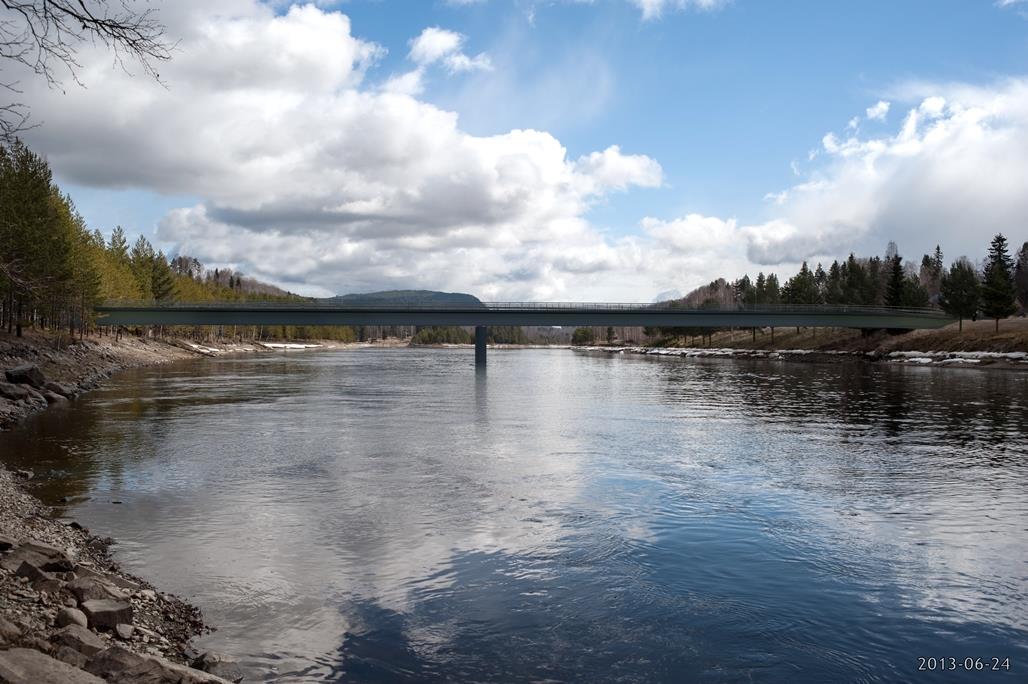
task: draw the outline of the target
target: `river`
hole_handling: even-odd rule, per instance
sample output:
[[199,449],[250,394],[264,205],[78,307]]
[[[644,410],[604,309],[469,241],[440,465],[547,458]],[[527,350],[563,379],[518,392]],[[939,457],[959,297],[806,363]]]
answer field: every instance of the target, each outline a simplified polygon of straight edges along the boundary
[[[380,682],[432,680],[634,682],[1027,681],[1028,671],[1028,373],[872,364],[661,358],[554,350],[491,350],[487,372],[476,374],[470,350],[369,349],[210,359],[126,372],[68,408],[48,411],[0,438],[5,463],[37,471],[36,493],[92,529],[117,538],[116,555],[128,569],[199,605],[218,630],[199,645],[238,656],[253,680]],[[919,671],[920,658],[982,658],[985,671]]]

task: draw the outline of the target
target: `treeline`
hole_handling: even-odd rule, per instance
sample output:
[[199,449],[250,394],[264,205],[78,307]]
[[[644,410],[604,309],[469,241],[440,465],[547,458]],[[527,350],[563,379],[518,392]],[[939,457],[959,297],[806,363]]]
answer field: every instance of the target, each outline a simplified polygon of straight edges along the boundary
[[[18,141],[8,146],[0,146],[0,326],[21,336],[23,327],[67,331],[81,335],[96,324],[92,310],[98,302],[118,300],[145,300],[163,302],[243,301],[248,300],[296,301],[303,298],[230,269],[207,269],[195,258],[180,254],[170,259],[142,236],[130,245],[122,227],[115,227],[107,241],[98,229],[90,230],[69,196],[60,191],[45,160]],[[270,335],[286,338],[312,338],[354,341],[359,336],[352,328],[332,326],[283,326],[257,327],[228,326],[175,328],[176,333],[202,337],[219,336],[255,338]]]
[[[458,344],[470,344],[474,342],[473,328],[457,326],[426,326],[417,328],[415,333],[411,339],[411,345]],[[488,326],[487,344],[529,344],[530,340],[520,326]]]
[[[819,262],[813,271],[805,261],[798,272],[781,285],[777,275],[760,273],[752,280],[748,274],[732,283],[722,278],[694,290],[684,297],[664,304],[672,307],[725,309],[783,305],[879,306],[921,308],[940,308],[959,320],[961,330],[963,319],[982,317],[996,319],[997,331],[1000,320],[1028,307],[1028,240],[1021,246],[1015,258],[1011,256],[1006,238],[1000,234],[992,238],[984,264],[979,269],[966,257],[959,257],[946,268],[941,247],[937,246],[932,254],[924,254],[919,263],[903,260],[894,242],[890,243],[884,256],[860,258],[852,254],[844,261],[835,261],[826,269]],[[679,337],[707,332],[682,328],[646,328],[648,337]]]

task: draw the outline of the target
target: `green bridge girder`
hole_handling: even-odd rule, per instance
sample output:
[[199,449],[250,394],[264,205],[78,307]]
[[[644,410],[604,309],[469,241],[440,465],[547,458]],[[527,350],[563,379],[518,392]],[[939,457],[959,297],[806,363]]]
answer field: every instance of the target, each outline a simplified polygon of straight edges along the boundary
[[833,327],[875,329],[911,329],[940,328],[955,320],[939,310],[849,306],[783,306],[728,309],[689,309],[649,304],[535,303],[486,303],[481,306],[433,306],[417,304],[403,305],[350,306],[314,301],[299,303],[111,303],[96,307],[97,322],[102,325],[188,325],[321,325],[508,326],[515,325],[576,327],[580,326],[725,328],[778,327]]

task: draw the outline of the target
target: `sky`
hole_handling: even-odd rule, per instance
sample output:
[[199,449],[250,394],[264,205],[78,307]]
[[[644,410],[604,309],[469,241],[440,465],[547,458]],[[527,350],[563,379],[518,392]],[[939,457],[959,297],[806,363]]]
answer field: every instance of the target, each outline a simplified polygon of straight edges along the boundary
[[122,68],[100,46],[81,46],[79,76],[54,87],[26,75],[20,87],[38,125],[23,137],[45,157],[91,227],[145,236],[166,253],[192,255],[209,267],[229,268],[313,296],[402,288],[462,291],[493,301],[652,301],[711,281],[760,271],[791,275],[802,261],[829,263],[850,254],[882,254],[890,240],[913,262],[940,243],[947,258],[982,259],[993,234],[1003,232],[1017,248],[1028,236],[1028,2],[1013,0],[800,1],[726,0],[360,0],[311,3],[183,0],[153,4],[176,46],[157,83],[129,62]]

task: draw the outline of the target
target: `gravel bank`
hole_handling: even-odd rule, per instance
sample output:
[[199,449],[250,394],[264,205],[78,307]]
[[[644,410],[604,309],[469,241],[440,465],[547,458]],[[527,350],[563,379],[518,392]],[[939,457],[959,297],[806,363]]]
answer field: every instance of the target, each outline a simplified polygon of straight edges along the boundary
[[[122,571],[108,552],[113,540],[100,538],[74,521],[54,519],[51,510],[21,487],[33,474],[27,471],[11,472],[0,464],[0,682],[213,682],[240,681],[241,673],[232,660],[216,654],[193,652],[189,640],[207,630],[199,610],[176,596],[163,593],[143,579]],[[230,345],[202,346],[183,340],[154,341],[134,337],[90,339],[57,349],[49,339],[32,335],[21,339],[0,335],[0,432],[54,403],[66,402],[95,387],[119,370],[223,353],[269,351],[264,345]]]

